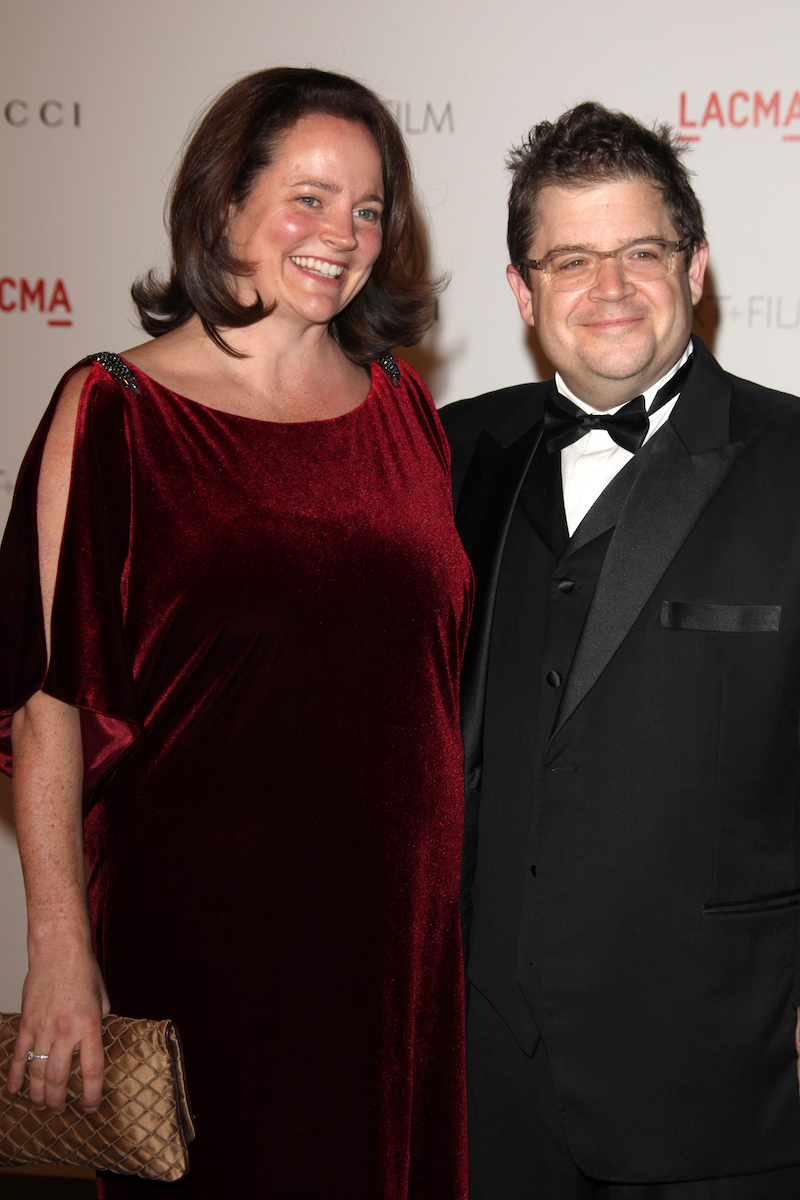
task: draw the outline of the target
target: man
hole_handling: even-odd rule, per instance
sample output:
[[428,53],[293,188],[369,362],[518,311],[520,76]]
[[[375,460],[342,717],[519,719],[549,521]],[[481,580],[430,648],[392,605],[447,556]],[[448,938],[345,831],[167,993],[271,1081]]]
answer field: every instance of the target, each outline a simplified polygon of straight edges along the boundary
[[464,916],[469,995],[471,1200],[799,1200],[800,1110],[795,1052],[800,760],[800,402],[727,375],[690,331],[708,257],[701,210],[668,129],[650,131],[625,115],[585,103],[532,133],[511,158],[508,277],[521,311],[557,372],[554,381],[512,388],[449,406],[441,415],[452,446],[458,525],[476,574],[477,596],[462,697],[467,783]]

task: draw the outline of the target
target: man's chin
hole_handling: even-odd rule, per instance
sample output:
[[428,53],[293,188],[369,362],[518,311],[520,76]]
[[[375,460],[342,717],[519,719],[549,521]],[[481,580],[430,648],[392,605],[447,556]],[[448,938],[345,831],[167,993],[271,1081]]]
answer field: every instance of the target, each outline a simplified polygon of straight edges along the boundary
[[600,381],[623,383],[629,381],[638,381],[649,376],[653,369],[653,358],[651,354],[621,355],[613,355],[609,354],[585,360],[586,374]]
[[581,336],[575,340],[575,353],[588,367],[595,366],[598,371],[622,378],[641,369],[657,355],[657,344],[647,330],[639,323],[623,326],[601,327],[584,327]]

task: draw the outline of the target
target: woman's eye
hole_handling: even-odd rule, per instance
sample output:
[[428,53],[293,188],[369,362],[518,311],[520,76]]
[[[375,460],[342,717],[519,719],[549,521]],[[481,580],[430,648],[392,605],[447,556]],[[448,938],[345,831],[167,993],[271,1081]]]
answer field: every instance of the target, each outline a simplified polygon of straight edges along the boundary
[[299,201],[302,205],[310,208],[317,206],[320,202],[317,197],[307,195],[299,197]]
[[355,215],[361,219],[372,222],[379,222],[382,214],[372,209],[355,209]]

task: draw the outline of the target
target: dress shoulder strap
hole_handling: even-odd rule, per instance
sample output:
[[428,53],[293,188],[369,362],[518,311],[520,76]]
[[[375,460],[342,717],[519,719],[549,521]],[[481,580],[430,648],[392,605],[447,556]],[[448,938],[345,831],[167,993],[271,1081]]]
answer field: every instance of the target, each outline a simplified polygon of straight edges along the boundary
[[394,387],[399,387],[401,380],[401,375],[399,366],[391,353],[387,353],[376,359],[376,363],[384,372]]
[[139,389],[134,375],[127,363],[117,354],[110,352],[98,352],[83,359],[80,365],[91,362],[96,362],[104,368],[111,378],[133,392],[138,393]]

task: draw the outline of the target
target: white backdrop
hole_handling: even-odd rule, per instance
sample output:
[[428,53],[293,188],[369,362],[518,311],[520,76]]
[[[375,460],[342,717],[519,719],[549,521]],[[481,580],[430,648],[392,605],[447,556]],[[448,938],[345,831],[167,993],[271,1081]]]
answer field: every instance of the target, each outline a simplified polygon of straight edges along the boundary
[[[452,274],[437,324],[417,358],[439,403],[532,378],[537,372],[530,342],[505,279],[505,153],[530,125],[588,98],[679,126],[693,141],[691,164],[707,216],[712,266],[698,323],[727,369],[789,391],[800,391],[800,224],[796,217],[800,195],[800,11],[795,0],[733,6],[718,0],[674,0],[668,5],[643,5],[640,0],[573,0],[569,5],[531,5],[528,0],[413,0],[379,5],[363,0],[308,0],[302,5],[243,0],[5,0],[0,21],[0,183],[3,218],[0,233],[0,526],[4,524],[18,463],[58,377],[72,363],[97,349],[122,350],[140,341],[127,294],[133,276],[165,259],[162,205],[181,141],[196,111],[238,75],[273,64],[310,65],[354,74],[391,102],[406,133],[427,208],[436,265]],[[25,967],[23,901],[6,784],[0,785],[0,1009],[16,1008]]]

